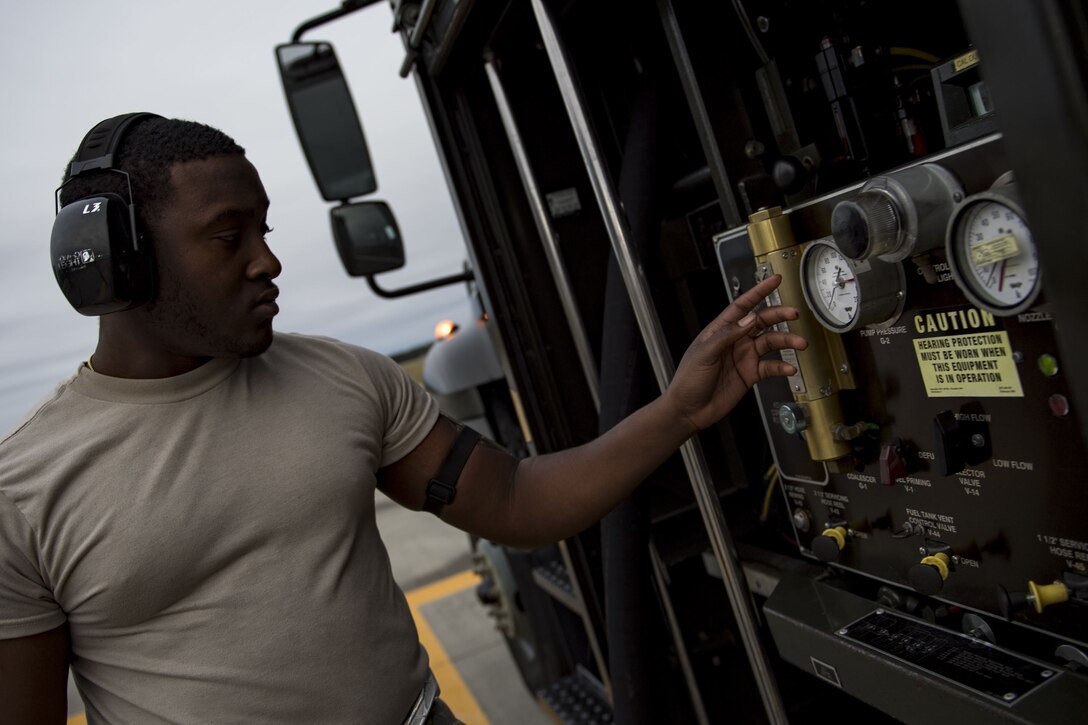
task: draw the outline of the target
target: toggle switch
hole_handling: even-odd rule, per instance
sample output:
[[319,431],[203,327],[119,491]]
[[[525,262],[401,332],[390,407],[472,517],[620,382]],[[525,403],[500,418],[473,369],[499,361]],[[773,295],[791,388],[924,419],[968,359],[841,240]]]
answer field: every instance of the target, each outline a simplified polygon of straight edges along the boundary
[[942,475],[955,475],[969,465],[976,465],[992,457],[992,448],[988,426],[984,422],[960,420],[951,410],[945,410],[934,416],[934,450],[938,472]]
[[892,486],[900,478],[906,476],[909,471],[905,460],[902,454],[901,442],[897,439],[881,447],[879,459],[879,479],[881,484],[885,486]]

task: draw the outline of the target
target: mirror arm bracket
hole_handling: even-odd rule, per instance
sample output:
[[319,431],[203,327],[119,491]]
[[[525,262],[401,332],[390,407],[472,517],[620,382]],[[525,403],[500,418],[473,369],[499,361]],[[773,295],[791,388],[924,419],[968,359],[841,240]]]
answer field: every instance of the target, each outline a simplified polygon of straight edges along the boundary
[[418,16],[407,39],[407,52],[399,73],[400,77],[406,78],[419,54],[419,50],[425,30],[429,24],[436,4],[436,0],[423,0]]
[[292,39],[292,43],[299,43],[303,34],[312,29],[369,6],[380,0],[344,0],[340,8],[306,21],[299,26],[294,32]]
[[378,296],[389,299],[405,296],[452,284],[463,282],[470,282],[474,280],[474,274],[470,271],[466,271],[459,274],[438,278],[425,282],[394,290],[388,290],[379,286],[373,275],[367,275],[366,280],[372,291]]

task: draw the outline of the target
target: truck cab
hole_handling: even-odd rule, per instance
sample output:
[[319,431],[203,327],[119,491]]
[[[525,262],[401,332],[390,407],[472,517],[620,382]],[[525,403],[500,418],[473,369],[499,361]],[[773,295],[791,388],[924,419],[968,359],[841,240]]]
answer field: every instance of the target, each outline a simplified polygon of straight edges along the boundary
[[[1068,722],[1088,704],[1088,499],[1077,491],[1088,449],[1088,378],[1076,363],[1088,354],[1083,273],[1088,267],[1088,228],[1075,217],[1088,203],[1087,21],[1079,2],[976,0],[950,2],[605,0],[393,0],[390,10],[406,51],[401,73],[418,86],[468,241],[470,276],[480,298],[482,344],[466,352],[490,366],[475,368],[438,344],[452,371],[488,370],[483,408],[504,410],[496,439],[520,455],[563,449],[592,439],[665,389],[686,345],[729,301],[772,273],[784,278],[772,300],[803,312],[789,327],[811,341],[804,353],[786,352],[798,375],[762,383],[724,420],[694,438],[601,523],[557,545],[524,552],[476,541],[483,603],[493,609],[528,688],[562,722],[784,722],[848,716],[872,722]],[[365,142],[332,47],[301,36],[372,4],[361,0],[304,23],[278,52],[287,96],[304,150],[333,210],[332,229],[346,267],[370,279],[404,260],[391,211],[368,202]]]

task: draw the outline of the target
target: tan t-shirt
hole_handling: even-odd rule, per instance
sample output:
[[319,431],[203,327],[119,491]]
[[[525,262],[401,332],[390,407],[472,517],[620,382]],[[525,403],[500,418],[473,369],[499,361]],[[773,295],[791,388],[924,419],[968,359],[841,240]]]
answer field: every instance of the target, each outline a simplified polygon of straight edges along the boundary
[[392,361],[374,352],[323,339],[278,333],[271,348],[258,358],[214,360],[189,373],[163,380],[122,380],[81,369],[0,445],[0,638],[24,637],[68,623],[72,637],[73,671],[91,722],[115,723],[397,723],[405,715],[424,680],[428,665],[403,595],[394,582],[388,558],[374,522],[375,470],[406,455],[426,436],[438,416],[437,404]]

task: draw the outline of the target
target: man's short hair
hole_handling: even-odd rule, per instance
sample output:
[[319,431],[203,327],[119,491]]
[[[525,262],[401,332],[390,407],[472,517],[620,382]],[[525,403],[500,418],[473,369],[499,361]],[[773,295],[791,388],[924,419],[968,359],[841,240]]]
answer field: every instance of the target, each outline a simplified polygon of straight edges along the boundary
[[[114,159],[114,167],[128,173],[131,183],[133,199],[137,210],[137,224],[144,233],[160,214],[163,205],[170,198],[170,167],[175,163],[199,160],[222,155],[244,154],[245,150],[223,132],[201,123],[186,120],[150,117],[139,121],[129,128],[122,140]],[[128,190],[124,176],[115,172],[103,171],[82,175],[61,188],[61,205],[64,206],[81,198],[111,191],[128,201]]]

